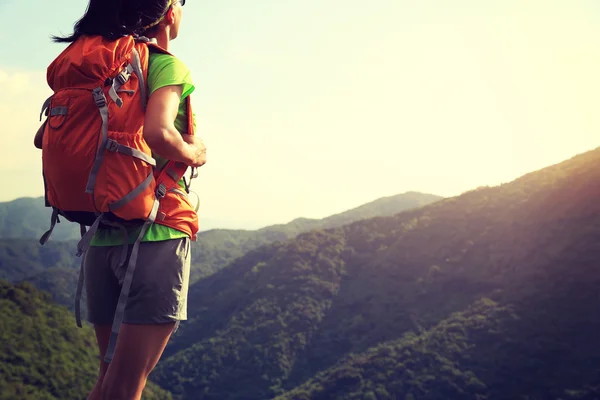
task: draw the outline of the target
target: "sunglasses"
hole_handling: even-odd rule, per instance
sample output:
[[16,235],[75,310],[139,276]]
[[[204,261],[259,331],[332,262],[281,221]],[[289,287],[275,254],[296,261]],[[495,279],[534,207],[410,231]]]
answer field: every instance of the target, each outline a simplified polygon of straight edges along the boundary
[[[144,27],[144,30],[148,29],[158,24],[165,16],[168,10],[168,7],[167,9],[163,15],[155,22],[151,24]],[[182,7],[183,6],[184,6],[186,2],[186,0],[177,0],[170,5],[169,8],[173,6],[178,3],[180,3]]]

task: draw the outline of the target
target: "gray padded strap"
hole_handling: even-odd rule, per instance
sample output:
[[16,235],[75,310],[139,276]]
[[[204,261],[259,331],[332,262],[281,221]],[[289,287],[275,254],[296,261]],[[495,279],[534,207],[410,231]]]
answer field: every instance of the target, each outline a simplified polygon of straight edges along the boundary
[[189,195],[182,190],[177,188],[173,188],[168,191],[171,192],[176,193],[182,196],[187,198],[188,196]]
[[112,100],[120,107],[122,107],[123,103],[122,99],[118,95],[119,90],[120,92],[120,87],[126,83],[129,79],[133,71],[133,67],[130,63],[113,79],[112,85],[108,93]]
[[152,166],[156,166],[156,162],[154,158],[146,154],[141,151],[136,149],[119,143],[113,139],[109,139],[107,143],[107,150],[109,151],[118,152],[127,155],[132,156],[144,161]]
[[196,192],[192,191],[190,192],[193,193],[197,199],[197,202],[195,208],[194,208],[196,213],[198,212],[200,205],[200,198],[198,194]]
[[58,209],[54,207],[52,213],[51,218],[51,222],[50,229],[43,234],[39,241],[40,244],[43,245],[48,241],[58,220]]
[[133,58],[131,64],[133,68],[133,71],[136,75],[138,79],[139,87],[143,104],[143,109],[146,110],[147,100],[147,93],[146,86],[141,63],[140,56],[135,46],[132,51]]
[[83,257],[81,260],[77,288],[75,299],[75,314],[77,326],[82,329],[81,314],[81,301],[82,293],[84,282],[84,263],[85,259]]
[[[80,309],[84,280],[84,257],[80,264],[80,269],[77,287],[75,299],[75,314],[76,318],[77,326],[81,328],[82,327],[81,318],[81,307]],[[80,224],[80,234],[82,238],[86,235],[86,229],[84,224]]]
[[104,358],[106,363],[110,363],[112,360],[121,323],[123,318],[126,305],[137,262],[140,244],[146,232],[150,226],[155,221],[159,206],[159,198],[155,198],[152,210],[149,216],[143,225],[137,238],[133,246],[127,267],[121,291],[116,309],[112,327],[112,330],[107,350]]
[[40,114],[40,122],[42,119],[42,117],[47,108],[49,108],[53,95],[49,97],[44,101]]
[[104,214],[100,214],[96,219],[88,231],[84,234],[80,240],[77,245],[77,251],[76,256],[81,256],[89,247],[91,243],[92,239],[96,232],[98,228],[100,223],[104,218]]
[[116,92],[115,85],[114,81],[113,80],[113,84],[109,90],[108,93],[111,99],[116,103],[118,107],[122,107],[123,103],[123,101]]
[[154,178],[152,171],[145,180],[141,183],[134,189],[126,195],[120,199],[108,205],[109,209],[113,211],[122,207],[131,201],[147,188],[152,182]]
[[86,185],[86,193],[94,194],[94,188],[97,176],[104,157],[104,153],[108,140],[108,110],[106,98],[101,87],[97,87],[93,91],[94,100],[99,110],[102,120],[101,133],[102,137],[101,142],[96,154],[95,160]]
[[50,116],[63,115],[67,115],[68,113],[68,107],[62,106],[58,106],[50,109]]
[[178,180],[182,178],[176,173],[176,171],[170,168],[166,170],[167,175],[172,178],[175,182],[180,181]]

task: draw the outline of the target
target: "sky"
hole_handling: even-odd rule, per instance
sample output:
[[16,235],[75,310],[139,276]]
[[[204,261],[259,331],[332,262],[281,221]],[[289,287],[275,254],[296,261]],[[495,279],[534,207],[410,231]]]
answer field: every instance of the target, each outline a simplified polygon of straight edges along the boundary
[[[255,227],[287,222],[297,217],[322,218],[382,197],[414,190],[449,197],[484,185],[495,186],[593,149],[600,145],[600,3],[596,0],[451,0],[259,0],[187,0],[179,35],[170,49],[190,67],[196,88],[192,96],[199,132],[206,144],[208,160],[191,186],[200,196],[200,221],[217,221],[225,227]],[[47,66],[65,46],[50,42],[50,34],[67,34],[85,10],[88,0],[0,0],[2,54],[0,58],[0,180],[0,202],[26,196],[42,196],[41,152],[32,146],[42,103],[51,93],[44,79]]]

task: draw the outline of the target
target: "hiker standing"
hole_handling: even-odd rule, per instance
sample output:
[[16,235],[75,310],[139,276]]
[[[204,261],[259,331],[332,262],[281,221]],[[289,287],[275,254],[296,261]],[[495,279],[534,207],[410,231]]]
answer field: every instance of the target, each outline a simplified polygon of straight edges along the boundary
[[[76,24],[72,36],[54,37],[54,41],[70,44],[48,67],[48,82],[54,93],[41,110],[48,116],[33,141],[42,151],[46,204],[53,209],[51,228],[40,240],[42,244],[47,241],[59,216],[82,225],[82,238],[77,248],[83,260],[77,294],[76,313],[79,326],[79,298],[85,284],[88,319],[94,326],[101,359],[98,379],[88,399],[140,399],[148,376],[157,363],[171,335],[181,320],[185,320],[191,255],[190,244],[198,231],[197,211],[188,199],[189,185],[196,169],[206,162],[206,150],[202,141],[194,134],[195,123],[190,100],[194,87],[189,70],[183,62],[169,52],[169,43],[178,36],[185,0],[90,0],[87,10]],[[192,171],[188,180],[185,176],[189,166]]]

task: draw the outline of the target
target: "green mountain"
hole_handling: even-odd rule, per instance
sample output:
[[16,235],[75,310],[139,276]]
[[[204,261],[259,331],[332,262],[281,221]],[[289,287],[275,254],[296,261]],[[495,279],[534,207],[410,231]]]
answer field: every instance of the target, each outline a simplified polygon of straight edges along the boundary
[[[293,400],[320,398],[336,398],[369,400],[374,399],[415,399],[419,398],[436,399],[462,399],[466,400],[487,398],[487,385],[471,370],[480,366],[473,365],[472,358],[479,358],[482,352],[494,352],[493,347],[503,343],[508,335],[505,327],[514,321],[515,315],[509,310],[488,299],[484,299],[475,303],[463,312],[455,313],[429,330],[417,335],[411,333],[405,335],[400,339],[381,343],[360,354],[349,356],[337,365],[321,373],[301,386],[277,398],[277,400]],[[490,354],[492,358],[497,360],[498,354]]]
[[[0,238],[5,239],[38,239],[49,229],[50,225],[51,209],[46,207],[44,197],[28,198],[21,198],[8,202],[0,203]],[[78,225],[65,220],[61,219],[61,223],[57,224],[52,234],[52,240],[59,241],[79,238],[80,234]]]
[[[97,376],[98,360],[94,332],[86,323],[82,329],[76,328],[72,313],[65,308],[52,303],[49,295],[36,289],[30,283],[21,283],[16,285],[0,280],[0,369],[0,399],[42,399],[46,400],[61,399],[84,399],[93,386]],[[173,399],[170,394],[150,382],[144,392],[144,399],[153,400],[162,400]]]
[[[78,283],[79,273],[79,265],[77,268],[53,267],[23,280],[32,284],[38,289],[48,292],[52,296],[52,300],[58,304],[65,306],[70,310],[74,311],[75,298],[76,288]],[[85,290],[83,290],[81,304],[82,319],[87,315],[85,303],[87,297]]]
[[30,239],[2,239],[0,242],[0,279],[7,280],[11,282],[15,282],[35,276],[52,268],[65,268],[71,270],[79,267],[80,259],[75,257],[76,247],[76,241],[68,241],[64,242],[56,241],[52,241],[43,246],[40,245],[38,241]]
[[[257,231],[266,233],[272,231],[278,232],[283,231],[290,234],[302,232],[318,227],[329,227],[338,226],[361,219],[377,216],[391,215],[409,208],[417,207],[442,199],[439,196],[414,192],[406,193],[382,198],[356,208],[322,219],[314,219],[300,218],[289,223],[271,226]],[[0,239],[38,239],[49,229],[51,213],[51,209],[45,206],[44,197],[31,198],[25,197],[7,202],[0,202]],[[73,240],[78,240],[80,236],[78,225],[65,220],[64,223],[57,224],[52,234],[52,240],[56,241]],[[210,228],[206,229],[205,227],[219,226],[220,221],[202,218],[202,231],[200,235],[209,231],[221,229]],[[236,229],[223,229],[232,232],[256,232],[256,230]],[[232,224],[223,220],[222,224]]]
[[[42,247],[37,240],[27,239],[0,239],[0,280],[5,280],[14,283],[26,281],[32,283],[36,288],[51,293],[52,300],[73,310],[79,270],[81,261],[75,254],[77,241],[51,241]],[[83,315],[85,314],[85,307],[82,307]]]
[[600,313],[600,271],[598,265],[600,250],[600,148],[500,186],[479,189],[389,217],[376,217],[335,228],[309,231],[284,242],[275,242],[253,249],[224,268],[192,286],[188,303],[190,320],[182,325],[151,378],[180,399],[314,399],[581,399],[596,398],[600,381]]
[[[44,197],[24,197],[6,202],[0,202],[0,239],[21,239],[25,238],[34,239],[39,239],[43,233],[47,231],[50,225],[51,209],[45,206],[45,202]],[[53,240],[74,240],[79,238],[79,229],[77,224],[71,223],[65,220],[65,223],[58,224],[53,232],[52,237]],[[204,231],[218,227],[224,228],[229,226],[244,227],[250,225],[254,227],[255,223],[226,220],[220,220],[203,217],[201,223],[201,230]]]
[[391,216],[400,212],[418,208],[438,201],[443,198],[435,195],[416,192],[407,192],[400,194],[381,198],[346,211],[321,219],[298,218],[287,224],[281,225],[275,225],[259,230],[259,232],[287,232],[294,235],[316,229],[325,229],[338,227],[358,221],[376,217]]
[[406,210],[418,208],[442,200],[439,196],[415,192],[407,192],[402,194],[381,198],[353,209],[342,212],[323,219],[298,218],[286,224],[273,225],[255,231],[216,229],[199,233],[197,240],[193,245],[191,283],[216,272],[247,252],[260,246],[277,241],[284,241],[295,237],[299,234],[316,229],[334,228],[357,221],[378,216],[390,216]]
[[[298,219],[286,224],[271,226],[254,231],[217,229],[199,233],[197,241],[193,243],[191,279],[193,283],[203,277],[209,276],[248,251],[271,242],[289,239],[302,232],[317,228],[339,226],[345,223],[378,215],[390,215],[407,209],[414,208],[440,200],[439,196],[412,192],[384,198],[321,220]],[[55,240],[53,235],[51,240],[43,246],[33,239],[0,239],[0,278],[13,282],[25,280],[32,282],[37,287],[52,293],[55,301],[72,308],[74,297],[80,259],[74,256],[77,240],[61,241]],[[20,201],[15,202],[0,204],[0,209],[8,204],[16,208]],[[46,227],[40,226],[33,236],[37,238]],[[77,226],[67,222],[61,225]],[[25,204],[30,200],[22,200]],[[44,208],[42,200],[40,207]],[[77,229],[75,234],[80,235]]]

